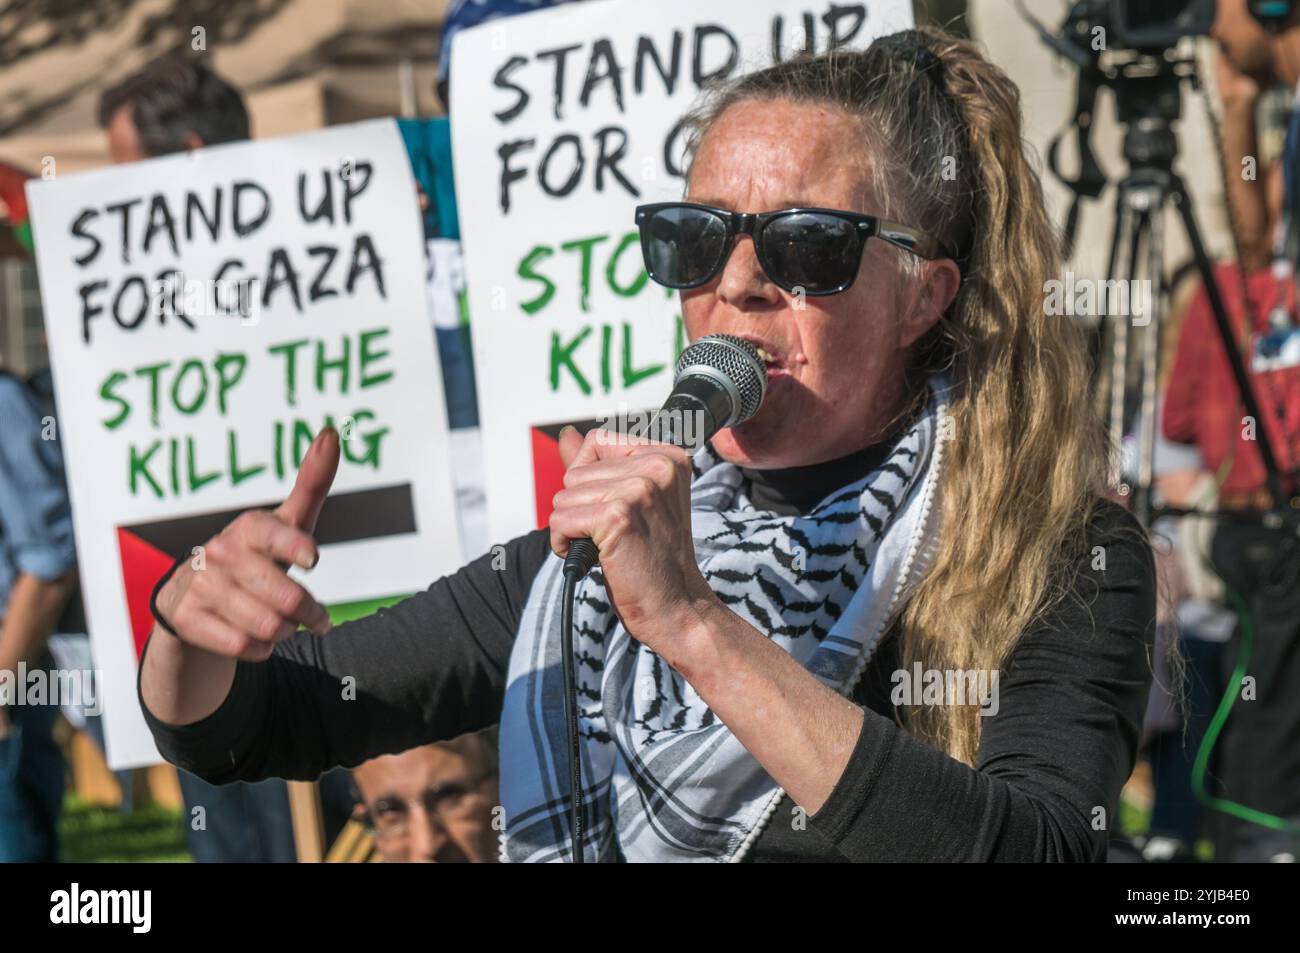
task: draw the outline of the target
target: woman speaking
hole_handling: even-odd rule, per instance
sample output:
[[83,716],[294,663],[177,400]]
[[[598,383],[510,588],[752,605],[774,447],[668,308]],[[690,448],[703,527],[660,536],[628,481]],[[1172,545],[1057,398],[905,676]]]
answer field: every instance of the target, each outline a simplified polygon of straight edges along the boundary
[[1044,283],[1057,274],[1056,239],[1023,146],[1017,89],[970,44],[934,31],[907,31],[854,51],[798,58],[734,80],[695,111],[686,201],[638,208],[645,262],[654,280],[679,290],[689,337],[726,333],[751,341],[766,364],[768,396],[756,415],[691,457],[671,446],[565,431],[560,445],[568,470],[548,528],[518,538],[389,610],[330,629],[325,609],[281,569],[318,560],[311,532],[338,463],[338,434],[323,432],[303,460],[293,492],[276,512],[246,512],[206,545],[206,570],[180,566],[157,595],[158,623],[141,666],[140,695],[159,748],[170,761],[211,781],[317,777],[323,771],[501,723],[502,859],[568,860],[570,790],[560,671],[561,559],[572,539],[591,537],[601,563],[578,587],[574,613],[586,860],[1100,860],[1134,756],[1147,692],[1155,600],[1151,554],[1137,523],[1103,498],[1107,448],[1087,395],[1087,349],[1071,318],[1044,313]]

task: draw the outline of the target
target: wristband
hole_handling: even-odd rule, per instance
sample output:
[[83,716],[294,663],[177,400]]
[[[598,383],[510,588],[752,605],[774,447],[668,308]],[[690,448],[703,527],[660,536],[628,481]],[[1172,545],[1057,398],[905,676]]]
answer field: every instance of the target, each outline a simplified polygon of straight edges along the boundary
[[167,570],[154,587],[150,599],[150,610],[151,614],[160,627],[177,640],[183,641],[179,635],[161,613],[157,604],[157,599],[162,588],[189,557],[187,555],[180,558]]

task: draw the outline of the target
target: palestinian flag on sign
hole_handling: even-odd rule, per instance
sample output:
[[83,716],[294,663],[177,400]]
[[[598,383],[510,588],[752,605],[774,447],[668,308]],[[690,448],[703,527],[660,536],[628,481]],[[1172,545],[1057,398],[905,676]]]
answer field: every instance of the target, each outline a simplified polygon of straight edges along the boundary
[[32,235],[25,192],[25,184],[31,175],[13,166],[0,162],[0,257],[9,256],[25,257],[30,255],[33,249]]
[[531,437],[537,528],[546,527],[549,523],[553,497],[563,488],[563,477],[565,470],[559,451],[558,440],[560,431],[566,426],[573,425],[584,435],[589,431],[596,428],[602,422],[595,420],[574,420],[545,424],[539,424],[531,426]]
[[[177,518],[118,526],[117,534],[124,586],[137,660],[153,626],[150,603],[154,587],[173,564],[219,532],[243,511],[250,509],[273,509],[277,503],[195,514]],[[404,484],[330,495],[322,508],[314,536],[320,546],[416,532],[412,484]]]
[[549,523],[553,498],[563,487],[564,466],[559,453],[558,440],[560,431],[566,426],[572,425],[584,436],[591,430],[605,424],[606,420],[581,419],[544,424],[536,424],[531,427],[531,440],[537,528],[546,527]]

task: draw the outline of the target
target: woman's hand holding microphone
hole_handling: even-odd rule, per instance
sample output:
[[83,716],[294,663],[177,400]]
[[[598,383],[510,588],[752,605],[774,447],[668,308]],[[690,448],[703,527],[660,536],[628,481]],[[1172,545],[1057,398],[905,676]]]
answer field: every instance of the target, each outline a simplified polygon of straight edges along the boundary
[[604,430],[592,430],[584,438],[570,427],[560,434],[560,454],[566,466],[563,489],[554,498],[550,524],[552,550],[563,556],[571,540],[589,536],[599,549],[601,569],[612,605],[630,634],[682,672],[690,632],[719,612],[732,616],[710,588],[697,566],[691,529],[690,492],[692,473],[689,456],[677,446],[618,437]]

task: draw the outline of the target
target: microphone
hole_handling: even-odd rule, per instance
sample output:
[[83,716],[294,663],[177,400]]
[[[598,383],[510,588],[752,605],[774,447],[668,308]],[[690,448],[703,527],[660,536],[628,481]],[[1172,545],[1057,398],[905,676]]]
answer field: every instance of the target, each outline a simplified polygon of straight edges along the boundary
[[[692,453],[700,448],[719,431],[741,424],[753,417],[765,397],[767,380],[766,366],[751,343],[735,335],[719,334],[703,337],[684,349],[676,365],[673,390],[649,426],[651,439],[685,448]],[[598,550],[590,538],[570,540],[563,569],[565,577],[576,582],[585,576],[598,561]]]

